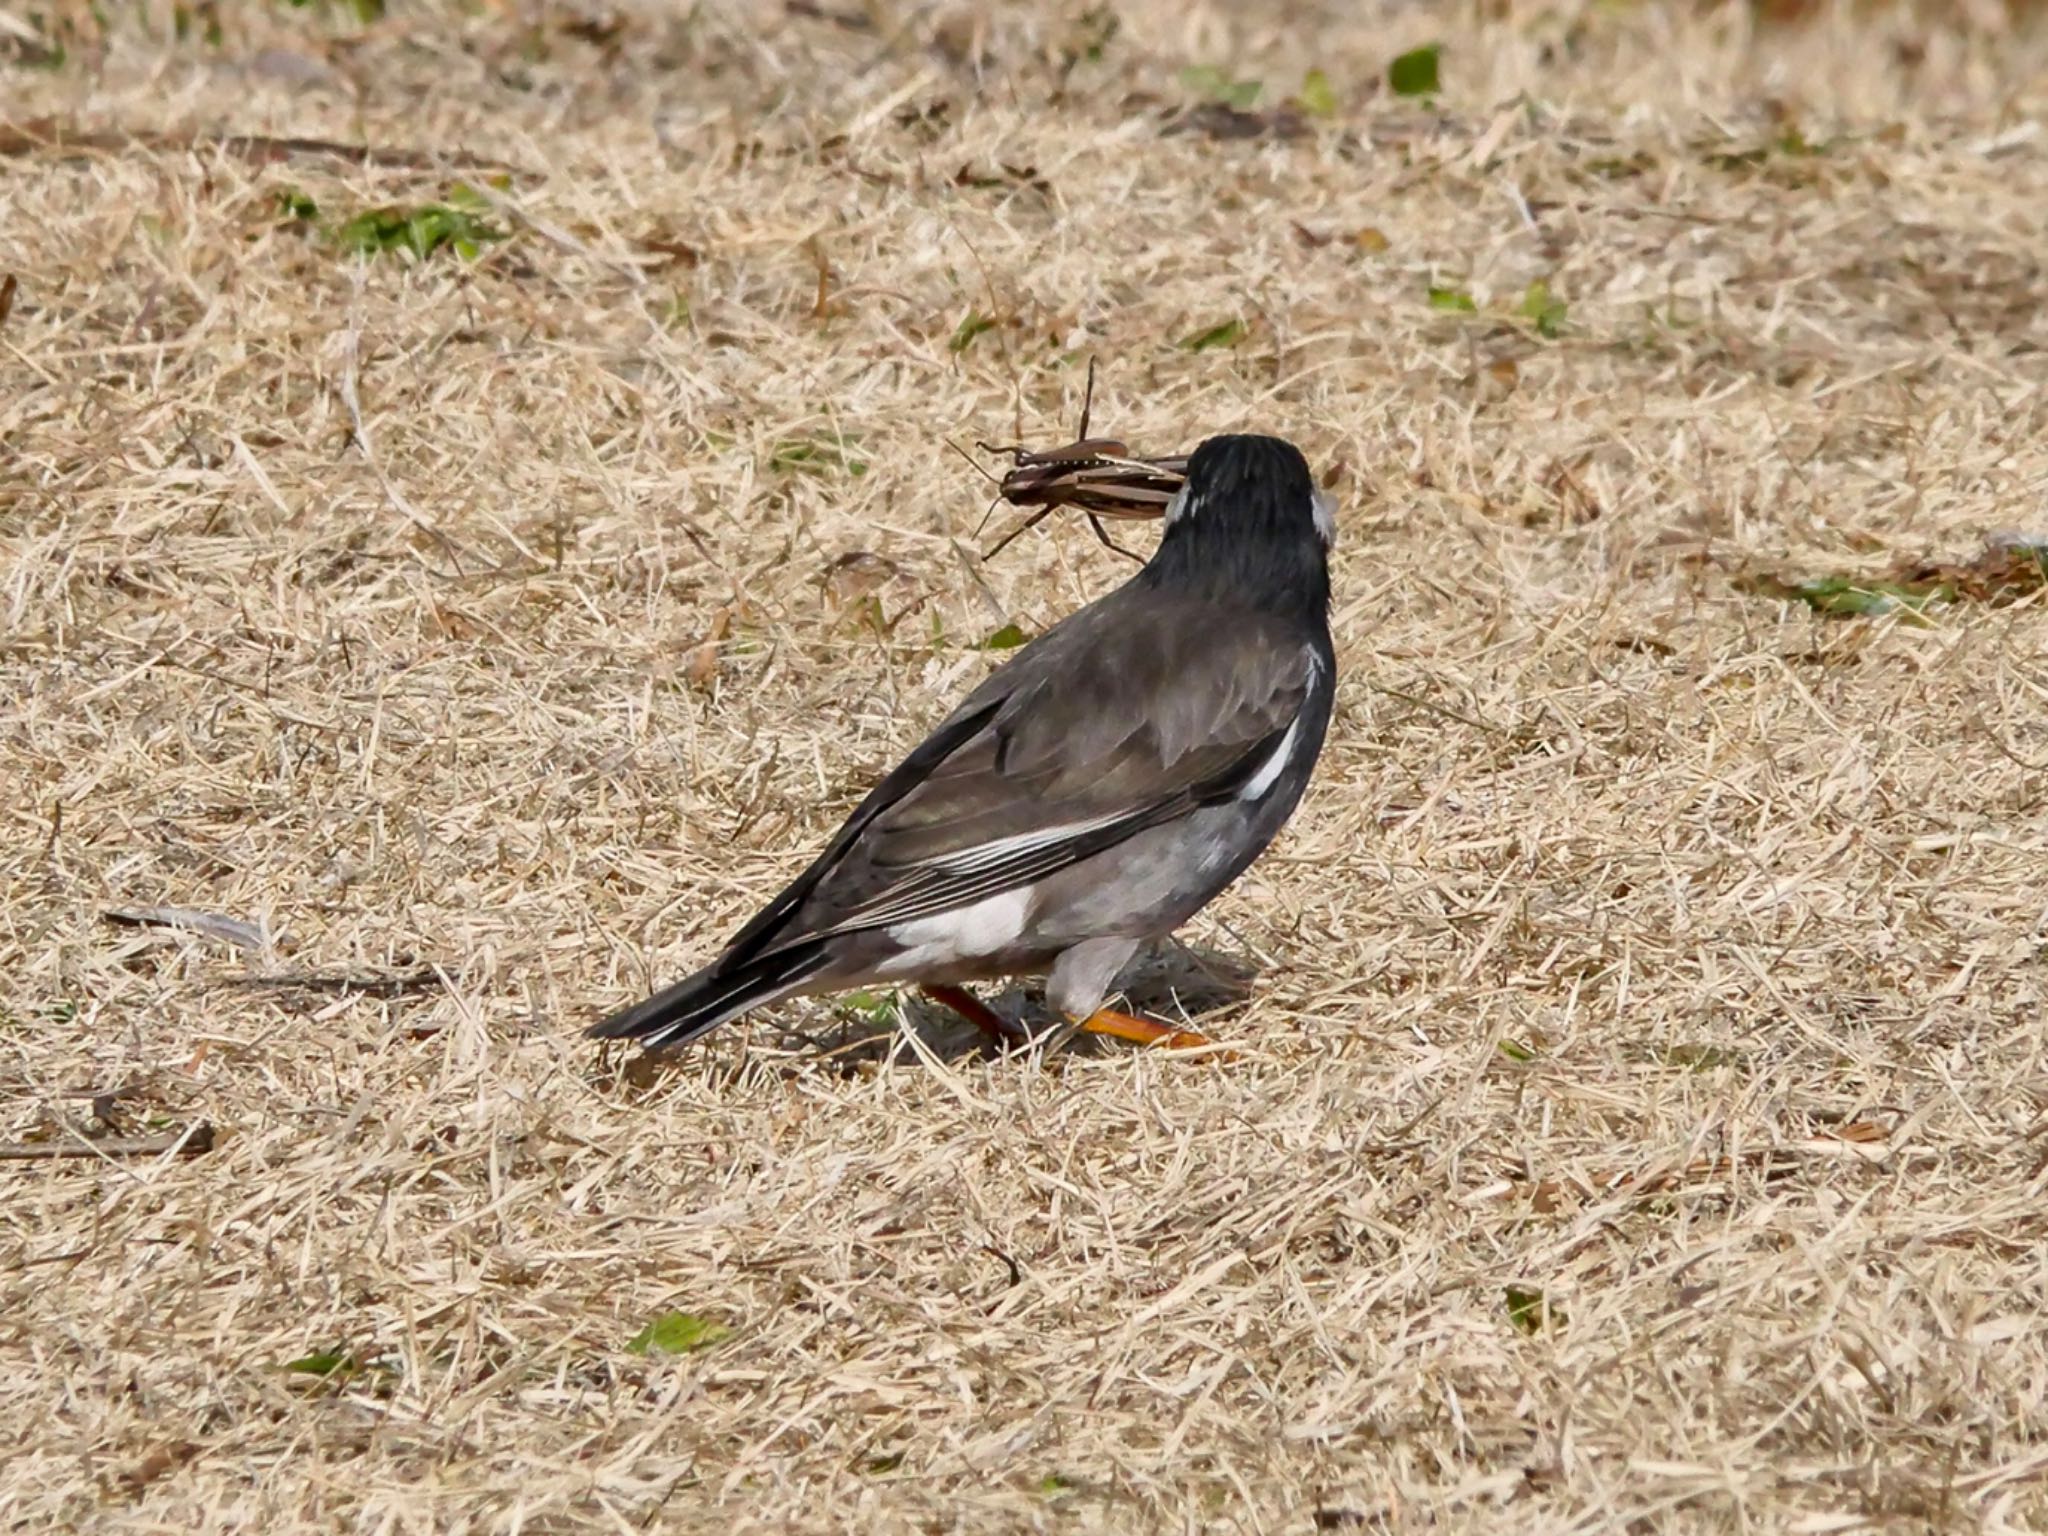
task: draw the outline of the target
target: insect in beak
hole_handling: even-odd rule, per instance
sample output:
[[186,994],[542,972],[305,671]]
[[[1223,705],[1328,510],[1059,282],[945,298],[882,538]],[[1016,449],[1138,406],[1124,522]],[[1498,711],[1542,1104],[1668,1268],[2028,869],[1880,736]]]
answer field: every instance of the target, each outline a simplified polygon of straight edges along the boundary
[[1121,440],[1087,437],[1092,395],[1094,365],[1091,361],[1078,439],[1054,450],[1032,451],[1017,445],[976,444],[985,453],[1011,455],[1012,467],[998,480],[998,498],[1034,512],[981,557],[986,561],[1060,507],[1076,508],[1086,515],[1100,542],[1135,561],[1144,559],[1111,540],[1100,519],[1144,520],[1159,517],[1186,479],[1187,455],[1148,457],[1133,455]]

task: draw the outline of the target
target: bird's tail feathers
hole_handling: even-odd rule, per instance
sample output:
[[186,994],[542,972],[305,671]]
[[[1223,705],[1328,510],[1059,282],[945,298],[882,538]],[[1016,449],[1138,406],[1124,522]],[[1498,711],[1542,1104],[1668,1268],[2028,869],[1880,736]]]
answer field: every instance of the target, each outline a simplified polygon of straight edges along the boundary
[[754,957],[726,970],[714,964],[609,1017],[586,1031],[589,1038],[636,1039],[649,1051],[687,1044],[744,1012],[790,994],[821,970],[826,962],[823,943],[811,943]]

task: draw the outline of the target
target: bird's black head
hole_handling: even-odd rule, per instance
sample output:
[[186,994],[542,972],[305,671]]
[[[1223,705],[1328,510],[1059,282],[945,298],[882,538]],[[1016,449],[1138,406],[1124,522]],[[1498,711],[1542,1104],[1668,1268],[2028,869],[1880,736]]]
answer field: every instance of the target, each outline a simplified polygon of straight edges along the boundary
[[1186,482],[1165,510],[1165,532],[1143,575],[1155,584],[1269,608],[1326,610],[1329,598],[1327,555],[1335,537],[1331,501],[1314,486],[1307,460],[1294,444],[1271,435],[1219,435],[1203,441],[1189,457]]

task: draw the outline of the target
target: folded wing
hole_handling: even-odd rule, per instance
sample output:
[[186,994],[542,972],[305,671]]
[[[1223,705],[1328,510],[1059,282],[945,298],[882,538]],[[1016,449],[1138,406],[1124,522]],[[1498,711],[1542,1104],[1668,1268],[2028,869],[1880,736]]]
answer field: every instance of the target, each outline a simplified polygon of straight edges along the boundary
[[1315,678],[1313,654],[1302,635],[1261,615],[1157,598],[1121,626],[1062,624],[986,682],[865,800],[817,862],[734,941],[729,953],[762,952],[848,930],[888,926],[939,913],[1037,881],[1207,802],[1269,788]]

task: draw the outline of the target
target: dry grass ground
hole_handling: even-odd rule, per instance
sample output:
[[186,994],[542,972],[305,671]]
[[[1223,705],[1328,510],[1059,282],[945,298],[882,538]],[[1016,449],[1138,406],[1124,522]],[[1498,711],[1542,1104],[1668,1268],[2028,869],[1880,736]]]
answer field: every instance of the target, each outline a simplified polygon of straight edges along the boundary
[[[2048,522],[2048,44],[1998,11],[1818,13],[1796,32],[1680,6],[1298,7],[1267,23],[1209,3],[847,9],[348,10],[111,8],[0,6],[0,272],[17,280],[0,347],[0,1220],[0,1523],[15,1531],[2038,1530],[2048,1526],[2048,631],[2040,600],[1828,619],[1744,580],[1869,574]],[[1282,843],[1184,934],[1210,973],[1254,972],[1247,996],[1197,1011],[1243,1058],[1227,1069],[1102,1046],[1042,1064],[991,1058],[944,1020],[808,1004],[757,1017],[658,1071],[578,1037],[595,1016],[706,957],[994,657],[974,643],[1011,621],[1034,631],[1129,569],[1069,521],[972,564],[986,489],[945,441],[1067,438],[1089,353],[1101,360],[1096,424],[1156,453],[1245,425],[1295,436],[1341,493],[1339,715],[1315,786]],[[333,230],[363,208],[444,201],[464,156],[509,167],[476,259],[347,256]],[[1262,111],[1321,66],[1337,107],[1244,139],[1162,121],[1190,64],[1267,82]],[[314,137],[419,153],[377,165],[181,139],[216,132]],[[1395,53],[1443,40],[1441,102],[1375,90]],[[240,919],[255,935],[123,924],[110,911],[167,904]],[[730,1333],[679,1355],[627,1345],[674,1312]],[[1149,984],[1155,1003],[1201,998],[1204,967],[1171,951]],[[383,978],[380,991],[249,984],[275,976]],[[136,1152],[203,1120],[211,1150]]]

